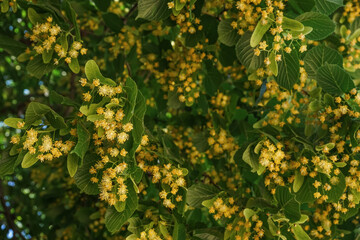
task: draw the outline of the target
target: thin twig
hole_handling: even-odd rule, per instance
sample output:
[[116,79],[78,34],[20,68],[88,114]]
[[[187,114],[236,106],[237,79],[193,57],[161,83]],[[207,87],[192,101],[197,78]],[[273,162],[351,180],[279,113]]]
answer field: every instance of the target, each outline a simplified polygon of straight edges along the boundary
[[130,16],[136,9],[138,5],[137,2],[136,5],[135,3],[126,15],[125,14],[123,21],[125,26],[127,23],[128,19]]
[[4,210],[3,213],[5,216],[6,221],[8,225],[8,227],[12,229],[14,233],[15,234],[19,235],[20,238],[24,240],[26,240],[26,239],[21,233],[15,224],[13,216],[11,214],[10,210],[7,206],[6,204],[5,197],[3,190],[3,183],[1,179],[0,181],[0,200],[3,210]]
[[132,73],[130,65],[126,60],[126,65],[128,73],[129,76],[132,77]]

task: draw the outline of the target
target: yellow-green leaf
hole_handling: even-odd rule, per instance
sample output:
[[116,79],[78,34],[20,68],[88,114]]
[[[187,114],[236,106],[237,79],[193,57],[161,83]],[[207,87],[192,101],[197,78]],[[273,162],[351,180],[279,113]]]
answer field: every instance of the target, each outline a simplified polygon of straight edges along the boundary
[[39,159],[38,160],[37,155],[33,154],[30,154],[28,151],[24,157],[22,162],[21,164],[22,168],[28,168],[35,164]]
[[41,23],[47,21],[44,19],[46,19],[44,15],[42,13],[41,15],[36,12],[33,8],[28,8],[28,16],[31,23],[35,25],[37,23]]
[[308,235],[299,224],[295,224],[293,228],[293,231],[296,239],[299,240],[311,240],[311,239]]
[[42,54],[42,58],[44,63],[50,63],[51,60],[53,55],[53,50],[47,51],[48,50],[44,50]]
[[99,79],[100,83],[105,84],[112,86],[116,86],[116,83],[112,80],[109,78],[107,78],[102,75],[98,66],[94,60],[89,60],[85,65],[85,72],[87,79],[88,77],[89,82],[91,82],[95,79]]
[[272,72],[274,75],[275,76],[279,75],[278,74],[278,65],[275,59],[276,55],[274,51],[272,51],[269,56],[270,63],[269,67]]
[[267,24],[263,25],[261,21],[259,21],[251,37],[250,42],[250,46],[254,48],[255,47],[259,44],[262,39],[264,35],[269,29],[271,26],[271,22],[269,21],[268,20]]
[[77,74],[78,72],[79,74],[80,68],[79,63],[77,58],[71,58],[71,62],[68,64],[70,69],[71,69],[72,72]]
[[249,208],[245,208],[244,211],[244,215],[247,221],[254,215],[256,214],[256,212]]
[[17,129],[24,129],[24,127],[20,128],[17,126],[18,122],[24,122],[24,119],[18,118],[8,118],[4,120],[4,122],[7,126]]
[[295,193],[299,191],[299,190],[303,184],[304,180],[304,176],[299,173],[301,172],[297,171],[295,173],[295,178],[293,184],[293,190]]
[[4,13],[8,12],[9,8],[9,0],[3,0],[1,3],[1,12]]
[[304,25],[300,22],[296,20],[285,17],[283,17],[282,28],[285,29],[289,29],[295,31],[303,31],[304,29]]
[[67,168],[69,173],[71,177],[73,177],[77,171],[78,167],[79,158],[76,154],[70,153],[69,155],[68,153],[67,160]]

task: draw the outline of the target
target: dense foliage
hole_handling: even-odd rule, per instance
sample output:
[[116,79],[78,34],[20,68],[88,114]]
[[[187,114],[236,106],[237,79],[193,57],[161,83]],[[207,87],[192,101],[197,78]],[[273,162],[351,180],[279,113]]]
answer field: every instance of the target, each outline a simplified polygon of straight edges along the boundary
[[360,93],[357,88],[360,77],[360,0],[151,0],[0,0],[0,69],[1,103],[0,135],[1,149],[0,172],[0,239],[175,239],[213,240],[278,239],[358,239],[360,235],[358,210],[360,206]]

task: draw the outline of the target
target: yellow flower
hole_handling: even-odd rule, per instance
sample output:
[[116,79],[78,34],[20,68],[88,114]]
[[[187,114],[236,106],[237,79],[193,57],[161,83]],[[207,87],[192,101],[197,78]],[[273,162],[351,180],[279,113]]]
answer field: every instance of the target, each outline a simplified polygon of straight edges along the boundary
[[90,93],[88,92],[86,93],[84,93],[83,96],[84,101],[89,102],[90,101],[92,97]]
[[75,50],[80,50],[82,48],[82,44],[80,42],[76,41],[74,41],[72,45],[72,48]]
[[18,121],[17,124],[17,128],[23,128],[25,124],[25,122],[23,121]]
[[173,1],[171,2],[166,3],[168,4],[168,8],[170,9],[174,8],[175,5]]
[[132,123],[128,123],[123,126],[123,130],[126,132],[130,132],[133,128],[133,124]]
[[321,196],[320,192],[316,192],[313,194],[315,198],[320,198]]
[[14,135],[16,136],[12,136],[11,139],[10,143],[14,144],[18,144],[20,141],[20,136],[18,135]]
[[120,153],[121,156],[125,157],[126,156],[128,152],[123,148]]

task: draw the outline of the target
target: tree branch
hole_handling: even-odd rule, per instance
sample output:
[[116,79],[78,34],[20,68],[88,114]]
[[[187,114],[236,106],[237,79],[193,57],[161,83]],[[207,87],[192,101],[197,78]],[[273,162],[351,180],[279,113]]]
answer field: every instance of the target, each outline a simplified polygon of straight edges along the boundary
[[130,16],[136,9],[138,5],[137,2],[136,5],[135,3],[126,15],[125,15],[123,20],[124,24],[125,26],[127,22],[129,17],[130,17]]
[[11,214],[9,207],[6,206],[5,196],[3,190],[3,183],[1,179],[0,180],[0,200],[3,210],[3,212],[2,212],[5,216],[5,218],[9,228],[13,230],[15,236],[16,233],[21,239],[26,240],[26,239],[21,233],[15,224],[13,216]]

